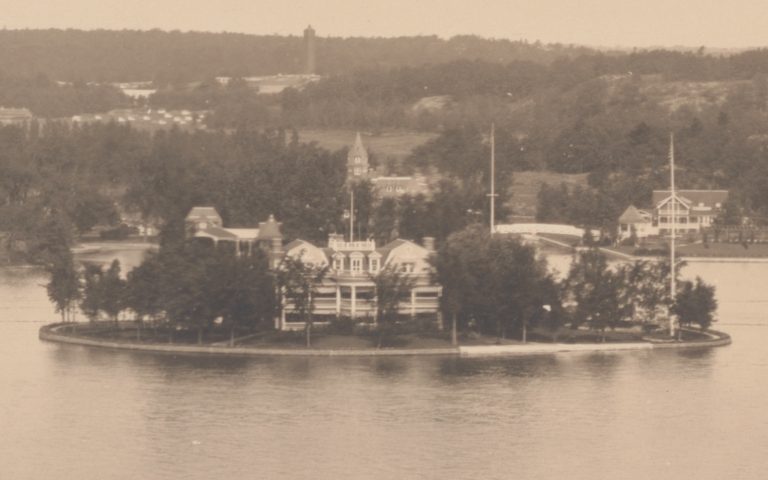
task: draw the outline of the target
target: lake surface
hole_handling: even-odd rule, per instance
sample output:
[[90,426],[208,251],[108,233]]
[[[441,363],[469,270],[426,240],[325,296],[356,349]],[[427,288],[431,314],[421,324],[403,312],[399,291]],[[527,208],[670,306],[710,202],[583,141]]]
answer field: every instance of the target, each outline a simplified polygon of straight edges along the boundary
[[[710,350],[569,354],[531,358],[485,359],[431,358],[342,358],[219,359],[119,352],[39,342],[37,328],[58,319],[46,297],[42,272],[28,268],[0,269],[0,479],[444,479],[763,479],[768,471],[768,400],[768,291],[768,264],[694,264],[686,267],[685,277],[701,276],[717,286],[721,320],[715,326],[733,335],[732,346]],[[561,270],[567,269],[568,257],[554,255],[551,262]],[[135,264],[141,254],[129,251],[122,261]],[[110,254],[90,258],[107,261]]]

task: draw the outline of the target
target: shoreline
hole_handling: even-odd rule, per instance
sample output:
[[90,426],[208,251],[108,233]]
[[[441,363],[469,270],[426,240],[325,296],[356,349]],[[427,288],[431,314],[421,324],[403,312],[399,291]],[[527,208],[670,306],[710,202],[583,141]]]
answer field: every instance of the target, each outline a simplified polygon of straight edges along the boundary
[[39,339],[46,342],[126,351],[206,356],[247,357],[332,357],[345,356],[362,357],[385,356],[433,356],[488,357],[550,355],[560,353],[633,351],[678,348],[710,348],[731,345],[731,338],[727,333],[710,330],[705,333],[711,338],[704,341],[677,342],[673,341],[653,341],[618,343],[533,343],[506,345],[484,345],[413,349],[384,348],[380,349],[317,349],[236,347],[208,345],[148,344],[100,340],[62,333],[58,330],[73,324],[56,323],[43,326],[39,331]]
[[[686,255],[680,255],[679,258],[685,262],[708,263],[768,263],[768,256],[743,257],[735,256],[708,256]],[[614,249],[610,247],[596,247],[601,251],[607,255],[619,257],[625,260],[633,261],[642,260],[659,261],[663,257],[656,255],[644,256],[631,254]],[[555,247],[570,251],[574,251],[584,247],[575,246],[550,238],[539,235],[534,237],[532,235],[531,239],[541,241]]]

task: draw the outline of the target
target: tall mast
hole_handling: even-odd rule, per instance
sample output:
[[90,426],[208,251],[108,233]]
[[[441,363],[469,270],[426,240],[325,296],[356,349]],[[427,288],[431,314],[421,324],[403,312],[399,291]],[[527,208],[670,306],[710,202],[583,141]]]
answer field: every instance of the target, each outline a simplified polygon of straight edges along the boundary
[[354,185],[351,185],[350,192],[350,216],[349,239],[350,243],[354,241]]
[[493,234],[495,230],[495,196],[496,198],[495,189],[495,124],[492,122],[491,127],[490,144],[491,148],[490,171],[490,195],[489,193],[490,201],[490,233]]
[[[672,213],[670,252],[670,295],[671,301],[674,302],[676,295],[675,255],[676,239],[677,205],[677,200],[675,188],[674,144],[674,134],[670,133],[670,149],[669,153],[670,159],[670,190],[671,198],[670,202]],[[669,321],[670,336],[674,337],[675,333],[674,317],[670,312]]]

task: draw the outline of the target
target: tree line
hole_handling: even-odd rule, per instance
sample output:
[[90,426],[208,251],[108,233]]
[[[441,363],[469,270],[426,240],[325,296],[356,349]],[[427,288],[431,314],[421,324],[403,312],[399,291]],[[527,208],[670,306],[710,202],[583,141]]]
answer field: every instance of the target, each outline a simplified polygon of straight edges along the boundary
[[114,109],[131,105],[131,100],[116,88],[110,85],[100,85],[87,83],[81,79],[75,82],[60,84],[41,73],[26,76],[15,73],[7,73],[0,70],[0,107],[28,108],[33,115],[43,118],[67,117],[79,114],[104,112]]
[[[217,76],[246,76],[303,73],[306,58],[304,41],[300,30],[291,36],[169,31],[105,30],[5,30],[0,30],[0,64],[14,65],[14,70],[26,76],[42,73],[58,80],[74,81],[81,79],[103,82],[155,81],[160,84],[186,82]],[[444,39],[434,36],[419,36],[388,38],[342,38],[324,36],[320,26],[316,42],[318,73],[328,75],[354,71],[372,66],[388,68],[429,63],[442,63],[463,58],[502,61],[524,60],[550,62],[559,57],[591,52],[589,48],[556,44],[546,45],[536,42],[488,39],[467,35]]]

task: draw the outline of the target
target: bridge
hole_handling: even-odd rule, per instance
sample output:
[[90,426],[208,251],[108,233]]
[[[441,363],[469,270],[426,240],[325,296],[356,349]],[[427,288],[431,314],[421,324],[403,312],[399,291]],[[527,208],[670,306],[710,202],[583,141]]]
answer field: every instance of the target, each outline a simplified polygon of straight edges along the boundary
[[[516,223],[512,224],[499,224],[495,226],[496,233],[504,233],[536,236],[540,234],[551,234],[569,236],[579,238],[583,238],[585,231],[583,228],[576,227],[572,225],[560,224],[530,223]],[[599,232],[591,232],[599,237]]]

